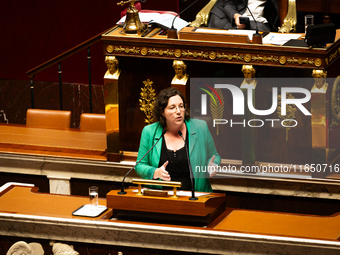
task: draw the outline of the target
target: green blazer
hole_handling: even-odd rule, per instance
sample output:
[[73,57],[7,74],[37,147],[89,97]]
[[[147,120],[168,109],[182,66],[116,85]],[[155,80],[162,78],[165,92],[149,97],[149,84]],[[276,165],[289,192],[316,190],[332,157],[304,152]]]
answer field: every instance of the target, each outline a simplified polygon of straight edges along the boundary
[[[189,138],[189,156],[195,179],[195,191],[212,192],[212,189],[208,177],[209,174],[207,165],[214,154],[216,156],[214,161],[216,164],[220,164],[221,159],[216,150],[215,145],[207,125],[205,121],[196,119],[190,119],[189,121],[185,121],[188,130]],[[152,179],[155,171],[158,167],[160,159],[162,143],[161,139],[157,144],[141,161],[135,168],[136,171],[139,176],[145,179]],[[164,127],[158,122],[144,127],[141,137],[137,160],[137,163],[145,154],[161,137]]]

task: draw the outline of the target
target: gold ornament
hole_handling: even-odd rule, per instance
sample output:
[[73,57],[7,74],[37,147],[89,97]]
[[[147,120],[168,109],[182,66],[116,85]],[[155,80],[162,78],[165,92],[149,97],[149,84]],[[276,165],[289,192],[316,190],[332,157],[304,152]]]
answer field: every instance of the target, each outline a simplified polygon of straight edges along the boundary
[[148,79],[145,81],[143,81],[144,85],[144,88],[141,88],[141,94],[140,92],[141,98],[140,100],[139,98],[140,109],[146,116],[145,123],[149,124],[153,123],[153,119],[152,112],[154,107],[154,103],[156,96],[155,90],[152,87],[153,82]]
[[108,45],[106,49],[108,53],[112,53],[114,51],[114,47],[112,45]]

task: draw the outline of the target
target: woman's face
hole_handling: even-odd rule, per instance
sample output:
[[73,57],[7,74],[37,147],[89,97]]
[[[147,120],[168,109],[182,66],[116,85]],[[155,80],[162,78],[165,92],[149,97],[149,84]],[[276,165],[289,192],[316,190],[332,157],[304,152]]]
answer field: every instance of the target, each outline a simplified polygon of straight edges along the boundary
[[184,103],[182,99],[179,95],[176,95],[169,98],[167,106],[162,114],[165,117],[167,126],[172,125],[182,125],[184,121],[185,115],[185,108]]

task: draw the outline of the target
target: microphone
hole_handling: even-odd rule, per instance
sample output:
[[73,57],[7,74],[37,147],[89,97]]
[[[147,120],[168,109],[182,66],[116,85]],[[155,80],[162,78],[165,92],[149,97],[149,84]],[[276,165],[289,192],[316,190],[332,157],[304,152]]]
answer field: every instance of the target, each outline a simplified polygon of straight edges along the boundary
[[254,34],[253,35],[252,43],[255,44],[262,44],[262,35],[260,34],[259,33],[257,22],[254,17],[249,7],[248,6],[247,4],[247,8],[253,19],[255,23],[256,27],[256,33]]
[[156,142],[144,155],[131,169],[127,172],[123,179],[122,184],[121,191],[116,194],[123,195],[127,194],[128,193],[124,191],[124,185],[125,179],[127,176],[140,162],[157,144],[167,131],[168,130],[164,129],[161,136],[159,138]]
[[177,39],[178,39],[177,33],[177,29],[174,28],[174,25],[175,19],[185,11],[188,9],[198,1],[199,0],[197,0],[195,1],[188,6],[183,10],[176,15],[172,22],[172,26],[171,27],[168,31],[168,37],[166,38]]
[[192,188],[192,197],[189,198],[189,200],[198,200],[197,196],[196,198],[195,195],[195,180],[194,178],[192,169],[189,157],[187,145],[186,141],[183,136],[181,131],[179,129],[178,133],[181,137],[185,143],[186,154],[187,156],[188,163],[190,175],[191,182]]

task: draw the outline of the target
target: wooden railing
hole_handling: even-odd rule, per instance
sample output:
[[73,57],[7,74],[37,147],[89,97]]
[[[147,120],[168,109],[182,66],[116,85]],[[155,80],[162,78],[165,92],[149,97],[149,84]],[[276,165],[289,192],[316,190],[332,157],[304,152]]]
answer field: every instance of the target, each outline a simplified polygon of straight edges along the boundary
[[95,44],[101,41],[101,35],[112,28],[106,30],[101,33],[78,45],[53,58],[41,64],[30,70],[26,73],[30,79],[31,89],[31,108],[35,109],[34,108],[34,79],[33,81],[35,75],[52,66],[58,64],[59,85],[60,101],[60,110],[63,110],[62,97],[62,78],[61,61],[62,61],[87,48],[88,69],[89,83],[89,100],[90,112],[92,113],[92,95],[91,72],[91,60],[90,47]]

